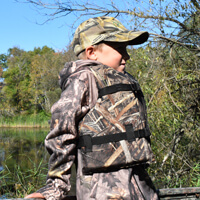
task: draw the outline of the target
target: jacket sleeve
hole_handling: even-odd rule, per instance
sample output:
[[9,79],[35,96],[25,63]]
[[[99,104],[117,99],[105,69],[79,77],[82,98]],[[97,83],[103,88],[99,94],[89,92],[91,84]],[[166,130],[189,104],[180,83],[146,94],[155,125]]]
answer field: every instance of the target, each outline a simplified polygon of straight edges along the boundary
[[77,129],[79,120],[93,107],[97,99],[98,95],[98,91],[96,85],[95,78],[90,70],[86,70],[72,75],[68,78],[65,84],[65,88],[62,93],[60,99],[52,107],[51,111],[52,115],[50,131],[45,140],[45,145],[49,153],[50,153],[49,166],[46,185],[42,188],[37,191],[42,194],[47,200],[54,199],[61,199],[65,198],[69,191],[71,187],[70,182],[71,171],[71,167],[75,160],[76,156],[76,140],[78,136],[78,131]]

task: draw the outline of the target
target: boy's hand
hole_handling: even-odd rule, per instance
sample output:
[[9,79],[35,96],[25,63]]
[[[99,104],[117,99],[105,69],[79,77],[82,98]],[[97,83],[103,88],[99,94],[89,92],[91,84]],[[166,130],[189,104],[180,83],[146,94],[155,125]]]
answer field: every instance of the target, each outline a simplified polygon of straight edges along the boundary
[[45,197],[40,193],[33,193],[31,194],[26,196],[25,199],[28,198],[38,198],[45,199]]

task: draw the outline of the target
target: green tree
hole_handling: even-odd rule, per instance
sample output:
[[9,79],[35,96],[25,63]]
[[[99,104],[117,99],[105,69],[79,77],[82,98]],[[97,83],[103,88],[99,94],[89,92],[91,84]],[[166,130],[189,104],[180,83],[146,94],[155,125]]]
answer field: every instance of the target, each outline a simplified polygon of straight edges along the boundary
[[30,57],[27,52],[24,51],[16,47],[9,49],[9,54],[7,60],[7,68],[5,72],[4,70],[3,76],[5,85],[2,90],[3,95],[5,96],[8,102],[6,103],[7,107],[11,110],[12,107],[16,109],[18,111],[25,109],[27,109],[30,105],[30,100],[28,100],[32,97],[28,90],[29,81],[30,65]]
[[149,122],[153,135],[152,139],[153,149],[156,155],[157,163],[150,168],[150,171],[155,180],[157,187],[161,188],[165,187],[196,186],[192,179],[198,174],[200,174],[199,168],[194,167],[198,164],[199,156],[199,145],[198,141],[200,136],[200,126],[199,122],[200,112],[200,81],[199,58],[189,50],[175,45],[172,50],[170,45],[166,46],[162,43],[155,47],[148,46],[145,48],[140,48],[136,50],[129,50],[132,58],[129,62],[128,67],[128,71],[136,76],[142,86],[148,107]]
[[32,51],[27,52],[16,47],[9,49],[9,53],[7,59],[7,69],[3,73],[3,82],[5,85],[1,92],[3,104],[1,110],[6,109],[8,113],[13,114],[16,112],[27,111],[30,113],[34,112],[38,112],[42,110],[46,112],[50,112],[50,108],[54,102],[58,99],[61,91],[58,84],[58,80],[59,72],[64,66],[65,62],[70,61],[73,55],[70,49],[62,52],[56,52],[51,48],[45,46],[41,48],[36,48]]
[[3,54],[0,54],[0,68],[2,69],[6,69],[7,67],[7,63],[6,65],[7,61],[7,55]]
[[31,64],[31,70],[30,77],[31,79],[30,84],[30,88],[31,92],[33,95],[32,104],[37,106],[35,107],[41,109],[48,111],[49,112],[52,105],[59,97],[61,91],[60,90],[58,84],[58,78],[59,72],[64,65],[65,61],[64,56],[62,52],[49,51],[45,51],[46,47],[45,48],[44,47],[39,55],[39,53],[32,57]]

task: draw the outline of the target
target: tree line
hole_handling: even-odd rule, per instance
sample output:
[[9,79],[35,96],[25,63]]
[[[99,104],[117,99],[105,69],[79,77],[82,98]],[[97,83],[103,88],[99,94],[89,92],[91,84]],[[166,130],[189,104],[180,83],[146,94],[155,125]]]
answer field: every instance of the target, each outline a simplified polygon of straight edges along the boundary
[[2,74],[1,78],[2,82],[2,87],[0,95],[1,107],[0,106],[1,115],[6,116],[11,116],[16,114],[25,112],[26,113],[41,112],[39,111],[50,112],[51,105],[59,98],[60,90],[58,86],[58,80],[59,72],[64,65],[64,63],[70,60],[71,56],[67,53],[65,51],[61,52],[56,52],[51,48],[45,46],[41,48],[36,48],[32,51],[25,51],[17,47],[11,48],[8,51],[8,55],[1,55],[1,68]]

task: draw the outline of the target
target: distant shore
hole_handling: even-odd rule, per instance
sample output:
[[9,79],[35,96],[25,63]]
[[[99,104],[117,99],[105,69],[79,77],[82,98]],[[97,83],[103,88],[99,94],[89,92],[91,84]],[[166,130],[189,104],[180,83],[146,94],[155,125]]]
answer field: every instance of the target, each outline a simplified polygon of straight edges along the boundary
[[8,117],[1,116],[0,119],[0,127],[9,128],[49,128],[49,123],[51,118],[50,114],[42,113],[37,113],[39,114],[35,114],[21,115],[19,114],[14,116]]

